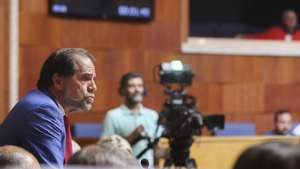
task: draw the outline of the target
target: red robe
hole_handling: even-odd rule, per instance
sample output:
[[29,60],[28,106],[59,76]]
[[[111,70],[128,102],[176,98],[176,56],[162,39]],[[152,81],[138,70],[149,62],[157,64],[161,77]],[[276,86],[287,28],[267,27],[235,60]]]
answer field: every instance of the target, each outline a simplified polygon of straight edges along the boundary
[[[280,40],[284,40],[287,33],[286,33],[282,27],[276,26],[278,27],[273,27],[265,31],[260,33],[250,34],[242,35],[242,38],[249,39],[265,39]],[[296,30],[292,35],[292,40],[300,40],[300,30]]]

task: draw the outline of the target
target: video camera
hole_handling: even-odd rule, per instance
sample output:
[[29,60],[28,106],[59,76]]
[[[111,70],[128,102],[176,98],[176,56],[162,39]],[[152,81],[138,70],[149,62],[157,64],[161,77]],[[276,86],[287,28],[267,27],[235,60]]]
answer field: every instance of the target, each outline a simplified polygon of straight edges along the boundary
[[193,135],[201,135],[201,130],[205,125],[209,130],[224,129],[224,115],[218,115],[203,116],[201,112],[197,110],[197,102],[196,98],[188,94],[187,95],[186,87],[191,85],[194,75],[189,65],[184,64],[180,61],[176,60],[169,62],[165,62],[159,65],[159,68],[155,75],[159,75],[159,83],[165,86],[164,93],[169,96],[165,103],[163,108],[159,115],[159,123],[165,128],[164,132],[162,136],[168,138],[171,149],[170,159],[166,160],[165,165],[167,167],[173,164],[176,166],[184,166],[188,168],[195,168],[196,164],[194,160],[189,158],[189,149],[193,141]]
[[201,128],[205,126],[210,130],[220,129],[224,129],[224,115],[212,115],[204,117],[201,112],[197,110],[197,102],[196,98],[192,96],[187,94],[186,87],[191,85],[194,75],[189,65],[181,63],[183,62],[176,60],[174,61],[161,63],[159,67],[159,83],[165,86],[164,93],[169,96],[164,105],[164,107],[160,114],[160,120],[162,125],[165,126],[166,133],[164,134],[168,137],[180,138],[189,137],[192,135],[201,135]]

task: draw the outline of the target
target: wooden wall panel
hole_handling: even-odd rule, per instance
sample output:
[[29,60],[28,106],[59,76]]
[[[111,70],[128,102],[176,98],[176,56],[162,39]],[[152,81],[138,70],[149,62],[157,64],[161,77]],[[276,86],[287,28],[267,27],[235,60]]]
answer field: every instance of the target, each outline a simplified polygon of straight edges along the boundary
[[257,131],[258,134],[262,134],[267,131],[272,130],[272,127],[274,123],[273,122],[273,112],[265,112],[267,113],[257,114],[254,116],[254,121],[256,125]]
[[8,79],[8,37],[9,22],[8,17],[9,11],[8,0],[2,0],[0,3],[0,123],[8,112],[8,94],[9,90]]
[[20,96],[24,95],[27,90],[35,87],[41,65],[51,51],[60,47],[82,47],[87,49],[96,56],[97,82],[98,88],[95,105],[91,112],[72,114],[72,122],[81,121],[102,121],[106,111],[115,106],[119,105],[122,101],[117,92],[119,80],[122,74],[129,71],[139,71],[143,73],[149,93],[145,100],[146,105],[160,112],[166,98],[163,94],[163,87],[154,81],[153,74],[153,67],[164,61],[168,61],[172,59],[181,59],[186,63],[191,65],[196,75],[193,83],[188,92],[198,99],[199,110],[204,114],[225,113],[227,121],[251,121],[256,123],[258,134],[271,128],[273,121],[272,114],[276,109],[284,107],[300,113],[300,105],[297,100],[300,93],[299,83],[300,79],[299,69],[300,65],[300,58],[274,57],[213,55],[201,54],[181,54],[180,49],[181,41],[186,40],[188,33],[188,0],[167,0],[155,1],[155,18],[153,22],[146,23],[119,22],[90,19],[72,19],[49,16],[47,10],[47,0],[22,0],[20,8],[20,51],[21,55],[20,62]]
[[223,87],[223,109],[225,112],[242,113],[247,113],[260,112],[264,111],[264,88],[262,85],[258,84],[251,84],[247,83],[245,84],[225,84]]
[[48,10],[47,6],[48,2],[47,0],[42,0],[38,1],[34,0],[21,0],[20,3],[21,3],[20,7],[20,11],[27,11],[31,13],[42,13],[46,14],[48,11],[46,10]]
[[266,95],[265,102],[266,108],[265,106],[265,111],[270,112],[274,111],[278,109],[289,109],[294,112],[300,112],[300,98],[299,100],[300,92],[300,85],[298,84],[286,84],[280,85],[282,84],[277,84],[275,85],[266,85]]
[[49,50],[50,51],[54,50],[54,48],[48,47],[41,47],[37,48],[27,46],[29,47],[20,47],[20,60],[19,58],[20,66],[20,95],[21,97],[25,95],[26,94],[28,90],[35,88],[39,75],[41,67],[43,63],[49,54]]
[[199,111],[204,113],[207,114],[219,112],[222,108],[223,104],[222,99],[222,93],[223,89],[221,85],[219,84],[212,84],[198,83],[194,83],[188,90],[190,94],[191,94],[197,98],[197,106]]
[[272,57],[274,58],[269,58],[265,59],[264,64],[264,82],[270,84],[284,84],[299,83],[300,81],[300,76],[299,72],[300,64],[300,58],[280,57],[281,58]]
[[207,55],[184,55],[183,62],[190,64],[197,75],[195,82],[216,83],[245,83],[262,82],[263,76],[262,72],[263,72],[263,57],[253,57],[233,56],[235,57],[229,56]]

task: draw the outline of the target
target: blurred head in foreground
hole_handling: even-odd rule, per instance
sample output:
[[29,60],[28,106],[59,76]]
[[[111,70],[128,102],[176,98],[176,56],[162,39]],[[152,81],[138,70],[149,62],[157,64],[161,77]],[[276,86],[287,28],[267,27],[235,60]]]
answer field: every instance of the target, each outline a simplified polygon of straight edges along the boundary
[[40,169],[40,166],[36,158],[30,153],[22,148],[15,146],[8,145],[0,147],[0,168],[3,169]]
[[284,142],[270,142],[266,143],[263,143],[249,148],[242,153],[236,162],[233,168],[234,169],[299,169],[300,167],[300,150],[299,145],[295,145],[290,143]]
[[99,144],[109,144],[116,147],[117,148],[121,150],[123,150],[127,152],[132,155],[133,153],[132,147],[130,146],[129,142],[120,136],[118,135],[112,135],[110,136],[105,136],[101,137],[101,138],[98,143]]
[[136,159],[133,155],[131,155],[127,152],[109,144],[99,144],[97,145],[92,145],[85,147],[81,150],[73,155],[68,162],[69,164],[74,165],[80,165],[97,166],[114,168],[118,167],[130,167],[134,168],[139,167],[138,161]]

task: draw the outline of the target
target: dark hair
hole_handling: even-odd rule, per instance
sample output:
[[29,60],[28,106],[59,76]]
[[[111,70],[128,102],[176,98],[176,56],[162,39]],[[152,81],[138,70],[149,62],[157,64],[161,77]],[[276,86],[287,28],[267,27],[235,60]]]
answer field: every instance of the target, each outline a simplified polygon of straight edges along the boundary
[[39,79],[37,83],[38,90],[39,89],[47,89],[53,85],[52,76],[56,73],[61,76],[64,77],[68,77],[74,75],[77,69],[75,62],[74,56],[82,56],[90,58],[94,63],[95,61],[94,57],[85,50],[81,48],[62,48],[57,50],[50,54],[50,55],[44,63],[41,70]]
[[268,143],[264,143],[254,146],[253,146],[245,150],[240,156],[236,162],[233,168],[234,169],[299,169],[300,167],[300,151],[299,147],[293,144],[286,142],[266,142]]
[[136,158],[134,156],[123,150],[118,149],[116,146],[113,146],[109,144],[99,144],[97,145],[90,145],[77,152],[69,159],[68,164],[75,165],[99,166],[106,167],[139,167],[138,162]]
[[280,109],[276,111],[274,115],[274,122],[277,122],[279,116],[283,114],[290,114],[291,115],[290,111],[287,109]]
[[120,95],[123,95],[123,91],[126,87],[128,83],[128,81],[135,78],[139,78],[143,79],[143,77],[142,73],[138,72],[129,72],[125,74],[121,77],[121,79],[119,84],[119,88],[118,91]]

